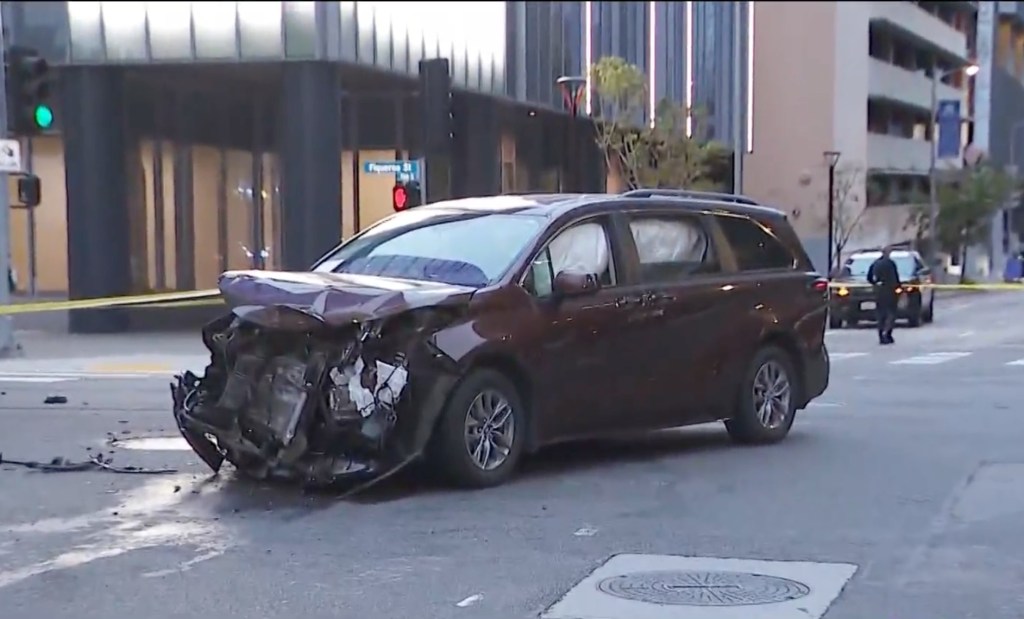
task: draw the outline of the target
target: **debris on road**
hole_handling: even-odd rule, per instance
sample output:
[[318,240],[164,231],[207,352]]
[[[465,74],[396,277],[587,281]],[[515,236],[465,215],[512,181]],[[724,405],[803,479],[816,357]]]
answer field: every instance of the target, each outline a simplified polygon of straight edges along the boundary
[[44,400],[44,404],[65,404],[68,402],[68,398],[66,396],[58,395],[49,395]]
[[56,457],[47,462],[14,460],[4,458],[0,452],[0,465],[13,465],[44,472],[76,472],[102,470],[115,473],[128,474],[165,474],[176,473],[177,469],[167,468],[148,468],[133,466],[116,466],[112,464],[112,458],[105,458],[101,455],[91,455],[87,461],[74,461],[61,457]]

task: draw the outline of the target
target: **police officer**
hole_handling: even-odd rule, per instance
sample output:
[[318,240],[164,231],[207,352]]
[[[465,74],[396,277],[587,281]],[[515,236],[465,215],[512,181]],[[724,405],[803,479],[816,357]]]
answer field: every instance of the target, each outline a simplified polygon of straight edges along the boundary
[[896,316],[897,302],[897,294],[896,290],[901,283],[896,265],[890,256],[891,248],[886,246],[882,251],[882,255],[870,265],[867,275],[867,280],[874,288],[876,303],[877,325],[880,345],[894,344],[892,333]]

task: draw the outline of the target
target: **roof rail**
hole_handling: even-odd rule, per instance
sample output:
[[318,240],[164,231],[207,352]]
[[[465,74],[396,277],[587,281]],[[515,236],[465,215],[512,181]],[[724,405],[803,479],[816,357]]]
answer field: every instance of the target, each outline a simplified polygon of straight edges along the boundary
[[762,206],[756,200],[739,194],[699,191],[683,189],[637,189],[624,192],[622,195],[626,197],[648,197],[657,196],[702,199],[734,203],[755,206]]

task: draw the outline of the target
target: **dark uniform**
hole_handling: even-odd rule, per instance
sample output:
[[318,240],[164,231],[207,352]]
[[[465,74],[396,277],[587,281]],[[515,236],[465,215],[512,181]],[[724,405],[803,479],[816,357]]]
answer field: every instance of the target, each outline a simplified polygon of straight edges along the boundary
[[897,294],[896,290],[900,285],[900,280],[896,264],[889,256],[888,252],[884,252],[882,256],[872,263],[867,274],[867,280],[875,289],[877,324],[880,344],[890,344],[894,343],[892,332],[895,320],[897,307]]

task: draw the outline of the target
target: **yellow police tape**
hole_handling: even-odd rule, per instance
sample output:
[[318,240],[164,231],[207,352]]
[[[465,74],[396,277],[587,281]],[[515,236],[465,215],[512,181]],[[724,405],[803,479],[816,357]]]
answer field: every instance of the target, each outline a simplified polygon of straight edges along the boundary
[[48,301],[10,304],[0,306],[0,316],[42,312],[139,306],[152,307],[176,307],[218,304],[222,302],[219,291],[215,289],[205,290],[111,297],[106,297],[60,301]]
[[[944,290],[962,290],[977,291],[1000,290],[1015,290],[1024,291],[1024,283],[982,283],[960,284],[915,284],[908,286],[908,288],[917,289],[926,288]],[[845,289],[872,287],[872,285],[867,283],[855,283],[829,282],[830,288]]]

